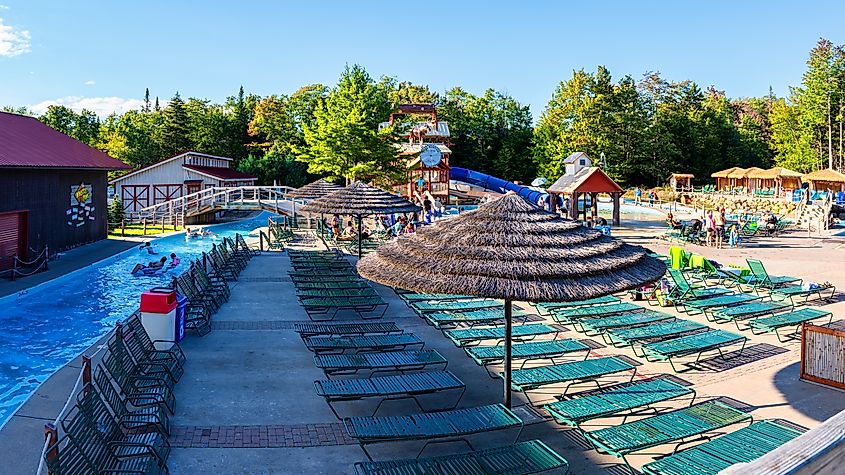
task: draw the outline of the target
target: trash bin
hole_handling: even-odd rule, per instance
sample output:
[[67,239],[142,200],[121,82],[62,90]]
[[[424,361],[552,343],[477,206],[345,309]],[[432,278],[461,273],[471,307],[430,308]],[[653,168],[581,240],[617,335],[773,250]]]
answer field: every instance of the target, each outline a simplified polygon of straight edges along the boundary
[[174,334],[175,336],[174,341],[178,343],[183,340],[185,333],[186,310],[188,303],[188,298],[178,293],[176,294],[177,300]]
[[175,290],[167,287],[157,287],[142,293],[140,307],[141,321],[150,338],[154,343],[157,350],[166,350],[172,347],[176,340],[176,312],[178,304]]

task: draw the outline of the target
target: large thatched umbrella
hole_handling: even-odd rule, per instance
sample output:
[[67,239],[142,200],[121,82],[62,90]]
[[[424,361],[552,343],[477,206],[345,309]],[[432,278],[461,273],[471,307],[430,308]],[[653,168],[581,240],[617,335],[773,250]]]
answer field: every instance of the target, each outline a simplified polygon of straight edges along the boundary
[[[336,184],[329,182],[324,179],[320,179],[290,192],[286,193],[286,197],[304,200],[312,200],[320,198],[338,190],[342,189],[342,187]],[[293,200],[293,215],[296,216],[296,202]],[[322,222],[320,226],[322,234]]]
[[642,286],[660,279],[665,271],[665,264],[648,256],[644,248],[626,244],[539,208],[513,193],[504,196],[481,206],[477,209],[423,228],[413,235],[402,237],[360,260],[357,266],[360,275],[382,284],[424,293],[447,293],[504,299],[505,333],[504,390],[506,406],[511,402],[511,301],[574,301],[592,298]]
[[390,214],[420,211],[420,207],[402,198],[362,182],[354,182],[346,187],[310,202],[301,209],[301,212],[319,214],[336,214],[351,215],[357,217],[358,223],[358,258],[362,256],[361,235],[362,217],[379,214]]

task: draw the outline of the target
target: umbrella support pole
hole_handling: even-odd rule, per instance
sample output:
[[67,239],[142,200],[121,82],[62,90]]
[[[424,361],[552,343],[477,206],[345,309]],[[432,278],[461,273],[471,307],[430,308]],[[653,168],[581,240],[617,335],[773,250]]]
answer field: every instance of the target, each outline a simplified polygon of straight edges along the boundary
[[358,215],[357,232],[358,230],[358,243],[357,241],[358,247],[358,258],[360,259],[362,256],[362,241],[361,243],[362,235],[362,219],[361,215]]
[[507,408],[511,408],[512,400],[511,384],[512,378],[512,304],[510,299],[504,299],[505,338],[504,343],[504,370],[503,374],[504,386],[504,404]]

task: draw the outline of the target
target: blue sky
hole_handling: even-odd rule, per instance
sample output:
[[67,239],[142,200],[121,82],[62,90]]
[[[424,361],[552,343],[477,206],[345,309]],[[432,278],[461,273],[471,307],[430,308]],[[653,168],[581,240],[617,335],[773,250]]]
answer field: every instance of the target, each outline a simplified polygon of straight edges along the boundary
[[491,86],[527,104],[538,117],[559,81],[569,78],[573,69],[607,66],[616,79],[628,73],[638,78],[647,70],[657,70],[670,80],[692,79],[705,87],[713,83],[733,98],[767,94],[770,84],[778,95],[788,94],[788,86],[799,84],[808,52],[821,35],[838,44],[845,43],[845,2],[823,1],[784,2],[746,1],[673,2],[625,1],[586,2],[494,1],[417,2],[333,1],[190,1],[0,0],[0,105],[29,106],[39,110],[51,102],[87,107],[101,113],[137,106],[146,86],[164,101],[175,93],[220,101],[243,85],[247,91],[260,94],[289,93],[308,83],[334,84],[345,63],[360,63],[374,76],[387,75],[424,84],[440,92],[457,84],[476,94]]

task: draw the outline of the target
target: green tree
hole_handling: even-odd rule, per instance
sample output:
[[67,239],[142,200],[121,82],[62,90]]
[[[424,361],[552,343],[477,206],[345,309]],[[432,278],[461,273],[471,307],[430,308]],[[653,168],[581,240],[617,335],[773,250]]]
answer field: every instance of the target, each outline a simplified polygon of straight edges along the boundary
[[185,105],[178,92],[177,92],[169,102],[162,112],[162,122],[161,127],[157,129],[158,134],[157,141],[162,153],[166,157],[173,156],[184,152],[190,149],[192,144],[190,137],[190,121]]
[[47,108],[45,113],[39,117],[39,120],[49,126],[61,132],[85,143],[93,145],[98,141],[100,124],[99,119],[93,112],[83,109],[79,114],[68,107],[61,105],[52,105]]

